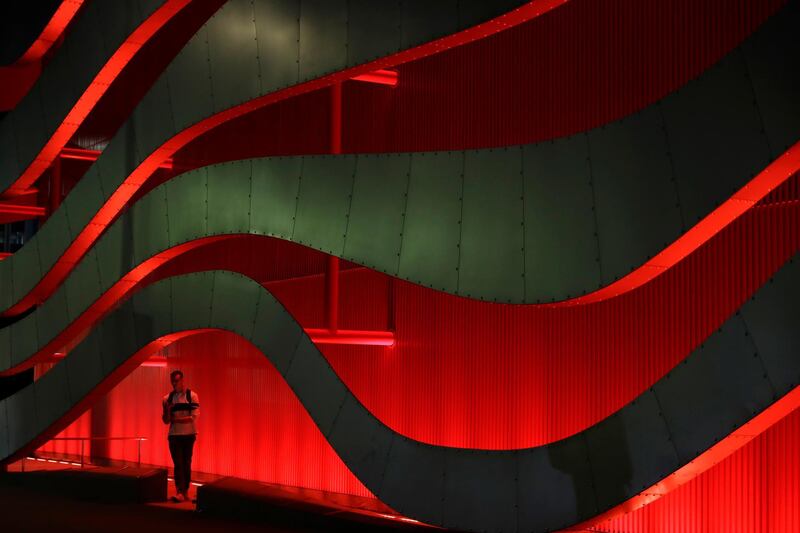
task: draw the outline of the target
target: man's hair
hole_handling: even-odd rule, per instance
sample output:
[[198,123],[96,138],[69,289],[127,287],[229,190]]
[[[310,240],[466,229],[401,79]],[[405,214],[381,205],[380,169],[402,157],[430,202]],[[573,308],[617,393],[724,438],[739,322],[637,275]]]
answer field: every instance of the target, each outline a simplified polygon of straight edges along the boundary
[[177,375],[180,375],[182,379],[184,377],[183,372],[180,370],[175,370],[170,373],[170,381],[173,381]]

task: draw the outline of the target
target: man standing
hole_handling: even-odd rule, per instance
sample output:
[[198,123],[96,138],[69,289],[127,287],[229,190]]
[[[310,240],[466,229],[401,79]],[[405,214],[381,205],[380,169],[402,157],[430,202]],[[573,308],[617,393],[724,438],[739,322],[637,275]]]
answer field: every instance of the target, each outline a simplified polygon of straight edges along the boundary
[[162,419],[164,423],[170,425],[168,433],[169,450],[174,464],[174,478],[177,494],[171,499],[176,502],[190,500],[188,493],[191,477],[191,468],[192,454],[197,432],[195,422],[199,412],[199,403],[198,394],[184,386],[183,372],[178,369],[170,373],[170,379],[173,389],[170,393],[164,396],[162,402]]

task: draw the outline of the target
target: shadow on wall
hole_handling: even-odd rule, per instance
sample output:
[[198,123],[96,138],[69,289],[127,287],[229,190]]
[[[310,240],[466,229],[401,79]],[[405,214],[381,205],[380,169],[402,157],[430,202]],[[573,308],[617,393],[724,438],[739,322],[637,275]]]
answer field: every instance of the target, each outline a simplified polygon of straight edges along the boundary
[[[593,482],[594,475],[585,436],[576,436],[548,446],[548,457],[553,467],[569,476],[572,481],[575,506],[575,515],[577,520],[583,520],[596,515],[605,510],[603,502],[625,501],[631,493],[632,467],[625,425],[620,417],[612,416],[604,421],[602,446],[609,452],[607,457],[613,457],[615,464],[619,465],[619,470],[615,474],[604,479],[603,494],[597,493],[598,489]],[[576,455],[585,458],[585,461],[576,460]]]

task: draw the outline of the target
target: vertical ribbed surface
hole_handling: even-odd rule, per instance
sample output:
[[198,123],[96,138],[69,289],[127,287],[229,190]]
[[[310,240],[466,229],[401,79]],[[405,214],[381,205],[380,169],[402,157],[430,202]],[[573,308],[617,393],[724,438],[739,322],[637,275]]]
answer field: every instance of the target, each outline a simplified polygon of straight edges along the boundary
[[[85,412],[75,421],[55,436],[58,438],[67,437],[86,437],[91,435],[91,409]],[[39,448],[38,451],[55,453],[60,454],[67,454],[71,456],[78,457],[81,452],[81,445],[79,441],[67,441],[51,440]],[[86,443],[83,451],[88,455],[90,451],[90,444]]]
[[[188,384],[201,395],[201,416],[194,463],[195,470],[369,496],[369,492],[356,480],[326,443],[302,407],[274,369],[246,343],[229,335],[212,333],[181,341],[166,351],[171,364],[185,369]],[[800,412],[796,411],[699,477],[647,506],[595,527],[597,531],[623,533],[709,533],[720,532],[765,533],[792,533],[800,529]],[[109,431],[113,434],[145,436],[151,440],[143,446],[143,461],[170,466],[165,440],[165,427],[160,421],[160,398],[168,389],[168,368],[138,368],[104,399],[112,413]],[[110,445],[111,457],[135,461],[136,453],[134,446],[119,443]],[[87,434],[88,421],[85,415],[61,434],[67,436]],[[43,450],[73,453],[78,452],[59,448],[60,444],[48,443]]]
[[780,186],[775,189],[764,198],[760,203],[760,205],[768,205],[781,202],[800,201],[800,174],[795,174]]
[[[573,434],[616,411],[672,368],[741,305],[756,289],[800,247],[800,208],[795,201],[757,208],[717,236],[701,250],[638,291],[595,305],[560,309],[482,304],[436,292],[396,280],[397,345],[391,348],[324,346],[323,351],[344,380],[376,415],[396,429],[419,440],[446,445],[485,448],[517,448],[541,444]],[[380,326],[385,315],[386,276],[367,271],[352,273],[354,290],[343,290],[342,327],[360,328],[370,307],[377,318],[367,324]],[[286,290],[280,297],[294,313],[305,307],[302,288],[296,297]]]
[[345,90],[344,117],[344,152],[433,150],[486,147],[534,142],[572,134],[616,119],[640,109],[671,92],[698,75],[730,51],[782,5],[786,0],[571,0],[556,10],[494,36],[398,67],[400,84],[394,89],[353,82]]
[[[421,59],[397,66],[399,84],[395,87],[352,81],[343,84],[342,150],[349,153],[454,150],[530,143],[573,134],[613,121],[643,108],[684,85],[727,54],[787,2],[781,0],[571,0],[555,10],[498,34]],[[183,147],[175,156],[181,167],[190,168],[230,160],[270,155],[320,154],[329,152],[330,108],[327,88],[274,103],[222,124]]]
[[[386,329],[392,301],[397,343],[391,348],[325,345],[322,350],[337,372],[369,410],[398,432],[428,443],[472,448],[503,449],[536,446],[574,434],[618,410],[671,369],[730,315],[800,247],[800,180],[795,177],[685,260],[645,286],[608,301],[576,307],[493,305],[443,294],[364,269],[348,269],[342,273],[340,328]],[[643,107],[697,75],[732,48],[785,1],[575,0],[549,14],[494,37],[399,67],[401,83],[396,90],[349,83],[345,89],[344,150],[358,152],[451,149],[523,143],[561,136],[607,122]],[[141,460],[154,464],[170,465],[160,410],[170,368],[183,368],[189,386],[200,395],[201,410],[194,468],[199,471],[366,496],[370,492],[345,468],[279,374],[252,346],[231,334],[207,333],[182,340],[164,351],[170,367],[140,367],[99,402],[108,418],[100,424],[87,412],[60,435],[81,436],[102,425],[107,435],[148,437]],[[596,528],[605,532],[790,532],[800,530],[800,415],[796,412],[702,476],[648,506]],[[193,250],[153,274],[148,281],[183,272],[227,268],[247,274],[265,284],[306,328],[323,326],[324,255],[276,239],[238,237]],[[312,127],[328,120],[321,92],[293,100],[224,126],[198,144],[188,146],[177,158],[192,166],[264,153],[325,152],[325,129]],[[136,460],[136,447],[114,441],[107,446],[110,457]],[[42,450],[77,454],[79,444],[50,442]]]
[[[127,377],[98,403],[109,412],[105,436],[141,436],[150,439],[142,445],[142,462],[171,467],[166,438],[167,426],[161,422],[161,399],[170,391],[169,372],[177,367],[184,371],[187,385],[199,394],[200,414],[197,425],[199,433],[192,468],[197,471],[364,496],[372,495],[349,471],[331,448],[284,380],[267,359],[250,344],[231,334],[211,332],[184,339],[165,349],[162,354],[167,356],[169,367],[140,367]],[[108,447],[110,458],[136,461],[136,446],[130,442],[112,441]],[[64,436],[89,434],[84,416],[63,432]],[[48,443],[42,450],[61,451],[56,443]]]
[[261,283],[296,277],[306,277],[324,274],[326,266],[326,255],[291,242],[242,235],[229,237],[225,239],[207,244],[186,254],[155,271],[145,280],[145,284],[170,276],[188,272],[228,268],[236,264],[236,270],[245,273]]
[[302,155],[330,153],[330,97],[327,90],[320,90],[277,102],[251,112],[216,127],[181,149],[175,156],[176,160],[191,168],[223,161],[251,158],[263,155]]

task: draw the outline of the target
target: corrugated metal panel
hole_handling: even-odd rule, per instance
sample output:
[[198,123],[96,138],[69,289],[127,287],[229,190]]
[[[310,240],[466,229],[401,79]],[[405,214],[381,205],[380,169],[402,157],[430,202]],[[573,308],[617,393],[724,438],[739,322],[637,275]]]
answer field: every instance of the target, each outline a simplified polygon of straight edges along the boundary
[[[397,344],[391,348],[324,346],[324,353],[354,391],[374,413],[400,432],[430,443],[483,448],[514,448],[534,445],[569,436],[620,408],[674,366],[726,318],[800,246],[800,207],[790,203],[755,209],[691,257],[647,286],[630,294],[597,305],[560,309],[487,305],[438,293],[396,280]],[[370,295],[344,291],[341,321],[355,328],[368,308],[378,317],[372,324],[380,324],[385,310],[385,277],[366,271],[360,275],[359,290]],[[305,304],[287,292],[282,299],[293,312]]]
[[343,150],[347,152],[435,150],[496,146],[524,143],[563,136],[599,125],[636,111],[683,85],[726,54],[783,4],[786,0],[644,0],[572,0],[552,12],[494,36],[398,67],[400,84],[394,89],[354,83],[345,89]]
[[174,160],[192,168],[224,161],[251,158],[266,154],[272,155],[321,154],[330,152],[330,96],[327,90],[320,90],[277,102],[249,113],[218,126],[186,146],[175,155]]
[[[170,367],[140,367],[126,378],[94,407],[109,412],[107,420],[94,425],[107,435],[126,436],[143,436],[149,439],[142,447],[142,461],[151,464],[171,466],[166,440],[166,427],[161,421],[161,398],[170,391],[169,372],[174,368],[181,368],[185,373],[187,385],[198,394],[200,401],[199,434],[194,453],[193,470],[363,496],[372,495],[349,471],[329,445],[279,373],[248,341],[229,334],[211,332],[184,339],[163,350]],[[136,448],[125,442],[112,441],[108,450],[108,457],[136,461]]]
[[[800,209],[797,202],[786,201],[757,207],[699,251],[642,289],[608,302],[574,308],[493,305],[444,294],[393,280],[397,344],[392,348],[325,346],[323,351],[346,382],[371,411],[400,432],[422,441],[455,446],[497,448],[532,446],[572,434],[615,411],[668,370],[715,327],[800,246]],[[190,385],[202,395],[203,415],[195,465],[197,470],[363,495],[368,494],[336,457],[280,377],[249,344],[235,337],[212,334],[185,339],[166,351],[171,365],[185,369]],[[737,531],[792,531],[797,519],[776,498],[765,511],[771,489],[728,497],[713,491],[773,483],[772,478],[760,482],[750,465],[733,458],[715,486],[706,489],[699,481],[675,493],[677,502],[649,516],[632,514],[624,519],[631,531]],[[309,277],[267,284],[306,326],[321,325],[324,279],[318,273],[321,257],[278,241],[249,237],[228,243],[225,255],[201,249],[183,258],[183,269],[242,265],[242,272],[269,272],[264,279],[308,268]],[[106,421],[95,419],[89,426],[107,435],[135,435],[151,437],[142,459],[156,464],[169,464],[157,400],[167,391],[167,368],[141,367],[118,386],[94,411],[110,415]],[[342,274],[341,326],[381,329],[388,320],[389,278],[366,269],[352,269]],[[798,475],[774,478],[789,495],[797,495]],[[134,459],[134,447],[111,443],[111,457]],[[758,525],[779,516],[787,530]],[[283,267],[267,266],[282,257],[288,259]],[[738,515],[725,514],[729,505],[737,508]]]
[[[388,295],[391,289],[398,343],[392,348],[325,346],[325,354],[358,397],[387,424],[417,440],[453,446],[502,449],[532,446],[568,436],[620,408],[679,361],[800,247],[799,187],[796,178],[686,260],[643,288],[607,302],[566,309],[493,305],[461,299],[402,282],[390,282],[385,275],[359,269],[343,274],[342,327],[383,329],[389,320]],[[360,103],[348,106],[346,146],[360,151],[453,148],[529,142],[587,128],[639,108],[692,77],[725,52],[783,2],[671,1],[596,3],[578,0],[534,22],[537,31],[508,31],[490,40],[401,67],[402,84],[395,92],[371,91],[356,85],[346,94]],[[198,470],[361,495],[370,495],[334,454],[279,375],[243,340],[218,334],[207,334],[183,340],[166,351],[171,365],[182,367],[202,398],[203,412],[195,465]],[[796,531],[800,526],[797,512],[800,418],[795,414],[705,475],[649,507],[614,521],[601,531]],[[322,325],[323,256],[274,240],[250,249],[243,238],[204,248],[184,257],[153,276],[228,266],[264,281],[306,327]],[[152,439],[143,451],[145,463],[169,464],[158,400],[167,389],[167,368],[140,367],[100,403],[108,418],[87,414],[61,435],[85,434],[87,426],[111,435],[142,435]],[[134,459],[134,448],[113,442],[107,452],[114,457]],[[495,74],[471,70],[481,55],[495,59]],[[541,72],[550,72],[559,81],[541,85]],[[75,445],[47,444],[51,451],[72,450]],[[628,33],[605,32],[616,25],[637,29]],[[252,140],[238,156],[249,156],[256,145]],[[294,281],[275,282],[289,276],[308,276]],[[590,66],[585,69],[563,69],[576,63]],[[387,109],[386,116],[376,118],[375,108]]]
[[[609,1],[571,0],[552,12],[490,37],[397,67],[400,82],[394,87],[358,82],[343,83],[342,135],[343,151],[352,153],[450,150],[530,143],[590,129],[639,110],[687,83],[730,51],[787,1],[783,0],[668,0],[613,0]],[[258,156],[327,153],[330,149],[330,96],[325,89],[275,103],[232,120],[195,139],[176,154],[175,160],[187,167]]]

